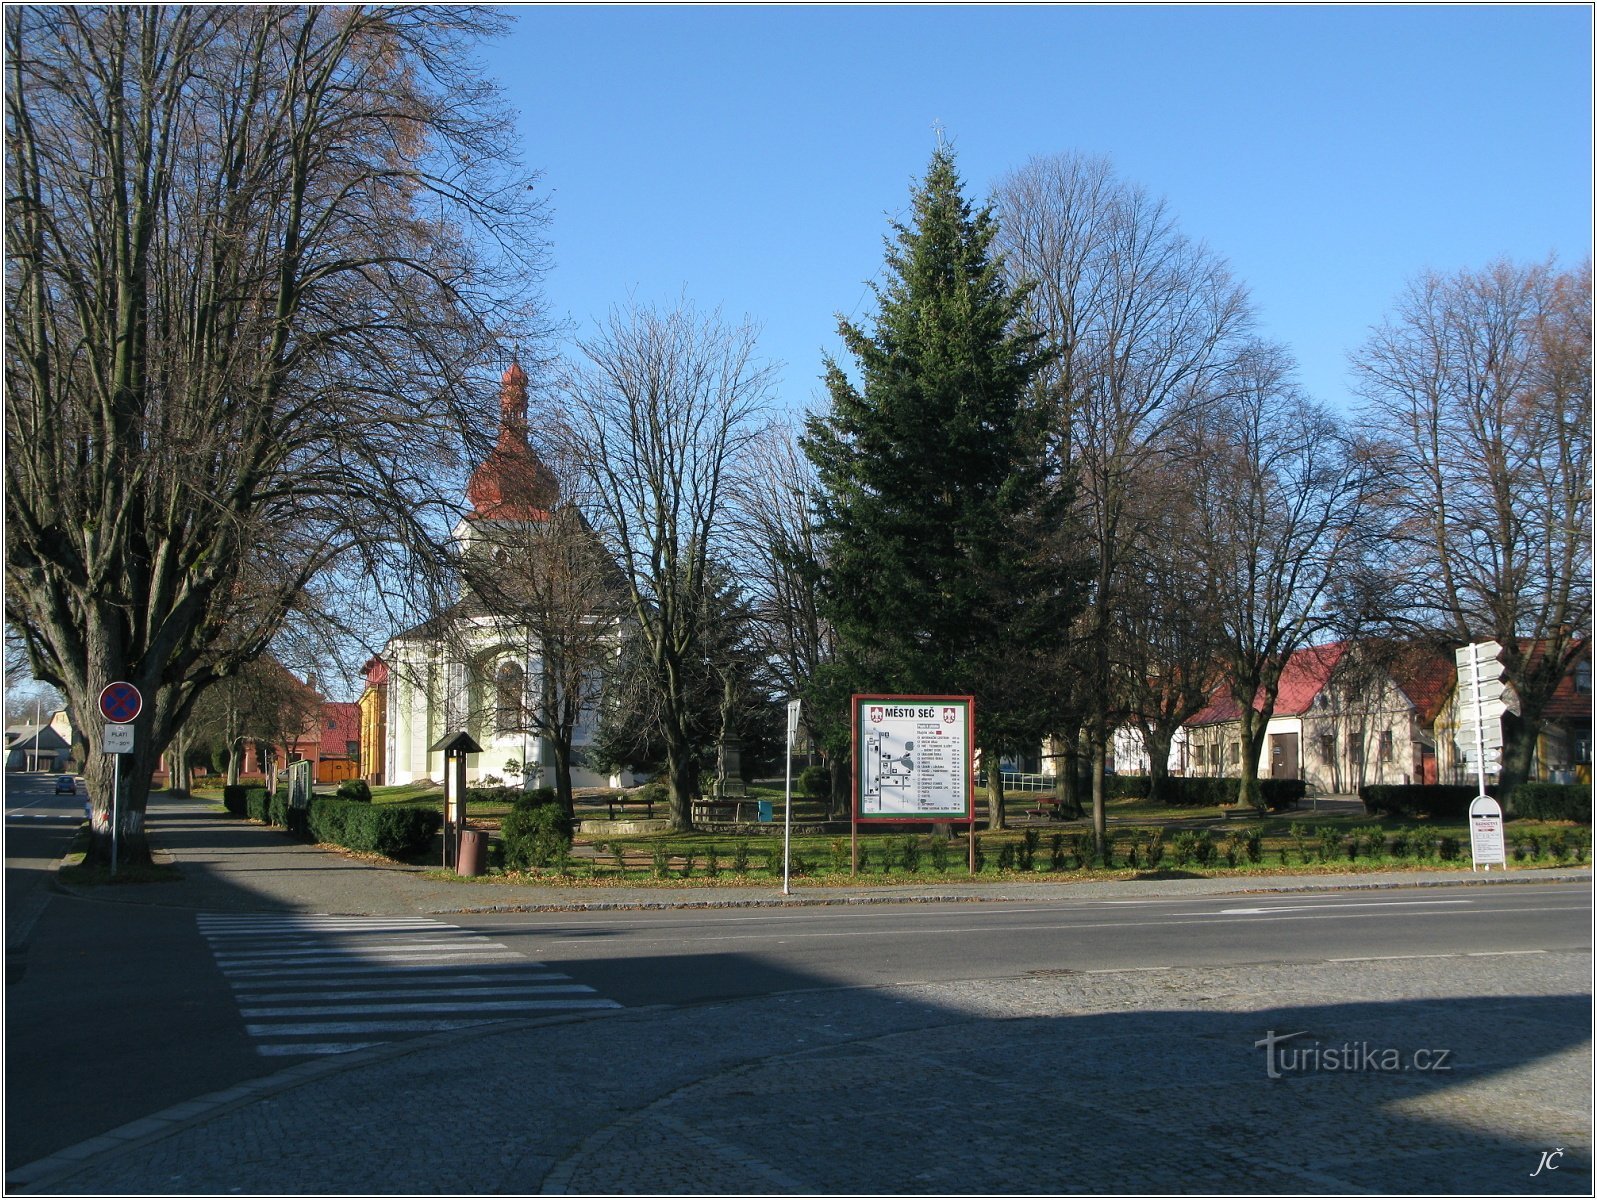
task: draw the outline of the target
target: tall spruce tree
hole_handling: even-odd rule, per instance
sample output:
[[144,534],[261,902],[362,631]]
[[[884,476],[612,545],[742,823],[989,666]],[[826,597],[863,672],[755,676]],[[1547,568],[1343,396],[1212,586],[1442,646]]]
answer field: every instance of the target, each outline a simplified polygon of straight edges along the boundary
[[[872,331],[840,318],[839,333],[857,364],[858,386],[835,360],[825,362],[831,412],[808,419],[803,444],[821,483],[816,506],[823,608],[837,635],[837,659],[818,674],[809,697],[836,753],[848,744],[847,696],[852,692],[969,693],[976,698],[976,740],[986,763],[1039,745],[1056,690],[1056,667],[1071,619],[1080,607],[1080,567],[1068,548],[1069,487],[1054,465],[1033,382],[1047,360],[1037,338],[1020,326],[1022,291],[1011,289],[990,247],[997,229],[989,209],[974,210],[964,197],[951,152],[940,147],[913,198],[913,222],[895,224],[887,243],[885,283],[874,287],[879,309]],[[1003,826],[1000,773],[989,769],[989,825]]]

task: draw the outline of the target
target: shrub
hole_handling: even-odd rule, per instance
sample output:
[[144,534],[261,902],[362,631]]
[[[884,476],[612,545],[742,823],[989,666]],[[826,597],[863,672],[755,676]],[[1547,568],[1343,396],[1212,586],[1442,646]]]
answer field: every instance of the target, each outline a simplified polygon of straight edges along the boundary
[[832,789],[831,773],[829,769],[822,765],[816,764],[805,767],[800,771],[797,784],[799,794],[811,798],[825,799],[830,797]]
[[468,814],[472,806],[488,804],[516,807],[537,807],[556,803],[555,789],[549,787],[526,789],[510,786],[477,786],[467,788],[464,793]]
[[[1461,819],[1466,818],[1470,802],[1478,795],[1475,786],[1457,785],[1365,785],[1358,790],[1367,815],[1412,818]],[[1495,794],[1495,788],[1488,788],[1488,794]]]
[[1170,853],[1177,867],[1184,867],[1192,863],[1196,855],[1197,838],[1195,832],[1190,830],[1179,830],[1171,840]]
[[506,867],[511,870],[548,866],[555,862],[561,851],[569,852],[572,838],[571,822],[559,805],[552,803],[518,803],[504,819],[500,828]]
[[1532,782],[1523,784],[1513,790],[1510,799],[1514,817],[1544,820],[1568,820],[1590,825],[1592,821],[1591,789],[1589,785]]
[[1339,827],[1326,825],[1318,827],[1314,832],[1318,843],[1317,849],[1319,861],[1323,863],[1328,862],[1335,858],[1342,847],[1343,833]]
[[1091,866],[1096,855],[1096,847],[1092,831],[1081,831],[1072,835],[1071,842],[1072,851],[1077,861],[1078,869],[1085,869]]
[[721,870],[718,847],[712,845],[707,848],[705,860],[705,873],[708,877],[713,879],[718,877]]
[[997,862],[997,869],[1001,872],[1014,870],[1016,864],[1017,856],[1017,850],[1014,843],[1006,841],[1001,845]]
[[250,786],[245,789],[245,815],[250,819],[269,824],[270,816],[270,799],[269,794],[264,786]]
[[750,851],[749,844],[745,841],[740,841],[735,844],[732,860],[732,870],[741,877],[747,873],[750,863]]
[[1363,851],[1368,858],[1379,859],[1386,854],[1386,843],[1384,830],[1378,826],[1368,826],[1355,832],[1361,843]]
[[662,880],[666,877],[669,867],[669,850],[664,844],[657,842],[651,846],[651,869],[653,877],[658,880]]
[[986,858],[981,839],[972,832],[974,863],[974,868],[976,873],[984,872],[986,865]]
[[442,814],[433,808],[397,805],[377,805],[340,799],[335,796],[317,796],[312,798],[307,817],[308,833],[317,840],[341,845],[349,849],[393,857],[420,852],[425,849],[442,826]]
[[1061,871],[1065,869],[1067,864],[1065,845],[1065,836],[1061,833],[1053,833],[1050,838],[1050,860],[1049,867],[1051,871]]
[[884,842],[880,847],[882,859],[882,874],[890,874],[894,869],[896,857],[894,848],[891,842]]
[[946,871],[948,865],[949,849],[947,840],[940,836],[934,836],[930,845],[930,858],[933,869],[940,874]]
[[1409,830],[1400,828],[1393,833],[1390,840],[1388,851],[1393,858],[1401,860],[1407,857],[1411,851]]
[[372,799],[371,789],[365,780],[359,779],[351,779],[340,783],[336,791],[337,798],[348,801],[362,803],[370,803]]
[[1195,856],[1199,865],[1206,867],[1213,863],[1217,853],[1217,848],[1212,833],[1208,830],[1198,830],[1195,835],[1196,839],[1194,849]]
[[1151,869],[1156,869],[1164,858],[1165,848],[1161,831],[1155,830],[1148,841],[1145,851],[1145,857],[1146,865]]
[[906,872],[913,873],[919,871],[921,848],[918,838],[912,835],[905,837],[901,845],[900,856]]
[[832,869],[836,872],[841,872],[849,868],[851,859],[849,847],[842,838],[834,838],[829,842],[828,849]]
[[290,789],[285,785],[279,787],[269,800],[267,822],[272,825],[287,828],[288,820]]
[[223,789],[223,803],[226,811],[235,816],[242,817],[246,815],[247,795],[250,789],[242,785],[226,785]]
[[1033,828],[1027,828],[1023,834],[1023,839],[1018,854],[1018,868],[1022,871],[1029,873],[1034,870],[1035,859],[1041,838],[1039,831]]
[[1443,836],[1437,840],[1437,854],[1444,861],[1453,861],[1459,857],[1460,849],[1459,839],[1449,836]]
[[695,867],[695,855],[690,851],[684,855],[680,874],[680,878],[687,879],[691,877]]

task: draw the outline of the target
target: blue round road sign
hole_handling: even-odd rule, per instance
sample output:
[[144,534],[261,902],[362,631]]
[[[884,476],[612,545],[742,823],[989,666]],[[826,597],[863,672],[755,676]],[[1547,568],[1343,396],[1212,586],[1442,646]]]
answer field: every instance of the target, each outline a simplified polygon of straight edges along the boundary
[[130,683],[118,681],[107,685],[102,691],[99,698],[99,707],[105,719],[113,723],[124,724],[132,722],[139,714],[142,708],[142,698],[138,689]]

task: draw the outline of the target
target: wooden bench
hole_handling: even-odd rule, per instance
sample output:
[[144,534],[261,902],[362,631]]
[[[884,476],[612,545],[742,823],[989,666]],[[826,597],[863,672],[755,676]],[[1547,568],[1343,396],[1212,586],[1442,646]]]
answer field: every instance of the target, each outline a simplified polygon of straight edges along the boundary
[[[692,812],[695,821],[703,819],[712,820],[724,819],[728,814],[734,822],[757,819],[759,811],[759,801],[751,798],[719,798],[695,800],[692,805]],[[752,815],[748,817],[743,816],[746,808]]]
[[1023,815],[1046,818],[1054,820],[1064,820],[1069,819],[1063,816],[1059,801],[1056,799],[1039,796],[1034,806],[1023,810]]
[[617,807],[620,806],[624,814],[627,806],[644,806],[646,817],[652,819],[653,815],[653,800],[645,796],[613,795],[607,798],[608,818],[614,821]]

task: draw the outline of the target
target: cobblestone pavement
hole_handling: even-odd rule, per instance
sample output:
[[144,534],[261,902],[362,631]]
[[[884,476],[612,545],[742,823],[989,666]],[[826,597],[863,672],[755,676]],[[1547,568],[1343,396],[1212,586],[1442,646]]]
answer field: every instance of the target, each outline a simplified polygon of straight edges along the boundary
[[[168,1110],[7,1174],[8,1194],[903,1193],[1256,1192],[1591,1193],[1591,954],[1538,954],[1533,972],[1516,956],[1048,974],[969,982],[805,991],[719,1004],[519,1020],[316,1060]],[[700,903],[708,893],[658,889],[544,891],[427,880],[420,873],[373,868],[189,808],[164,814],[157,841],[183,865],[182,882],[128,889],[129,900],[213,911],[446,912],[491,908]],[[892,898],[1040,899],[1061,896],[1199,895],[1242,890],[1234,880],[894,888]],[[1415,875],[1249,880],[1247,889],[1413,885]],[[777,889],[729,891],[729,903],[787,903]],[[803,900],[845,903],[867,892],[802,888]],[[1447,1051],[1442,1070],[1417,1070],[1416,1051]],[[1433,885],[1471,879],[1467,870],[1420,876]],[[1589,880],[1590,871],[1543,874]]]
[[[1511,958],[1134,971],[801,993],[679,1010],[634,1010],[582,1021],[527,1023],[433,1039],[327,1071],[287,1078],[260,1093],[9,1188],[12,1193],[737,1193],[1422,1192],[1591,1194],[1590,953],[1539,956],[1534,979]],[[1392,1053],[1411,1069],[1377,1070]],[[1414,1070],[1418,1050],[1442,1070]],[[1358,1069],[1329,1069],[1333,1051]]]

